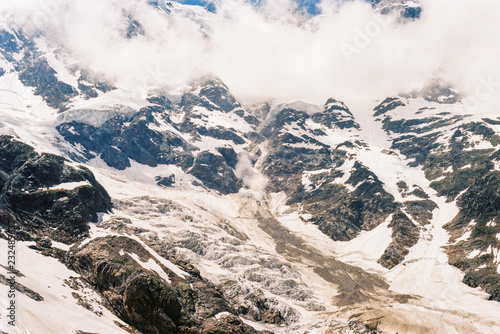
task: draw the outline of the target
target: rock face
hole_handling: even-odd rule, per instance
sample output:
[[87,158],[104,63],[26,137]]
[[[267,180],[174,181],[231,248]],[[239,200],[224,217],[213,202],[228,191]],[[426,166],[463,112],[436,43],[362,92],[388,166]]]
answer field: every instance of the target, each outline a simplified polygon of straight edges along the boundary
[[348,108],[343,102],[330,98],[324,106],[324,110],[319,113],[315,113],[311,118],[317,123],[322,124],[331,129],[334,128],[338,128],[342,129],[351,128],[360,129],[359,124],[355,120],[353,115]]
[[439,81],[440,80],[433,80],[421,90],[420,94],[426,101],[431,102],[435,102],[441,104],[455,104],[461,101],[462,98],[458,91],[454,90],[452,86]]
[[393,110],[400,106],[405,106],[405,104],[399,98],[395,97],[388,97],[383,101],[374,109],[375,111],[374,115],[375,117],[380,116],[388,112],[389,111]]
[[232,168],[227,163],[231,164],[232,162],[222,155],[218,155],[208,152],[201,152],[196,158],[193,166],[188,172],[201,180],[206,187],[216,190],[223,194],[235,193],[238,192],[242,185],[242,181],[236,177]]
[[176,175],[172,174],[171,175],[167,177],[163,177],[159,176],[155,177],[155,180],[159,186],[166,187],[171,187],[174,185],[175,181],[175,176]]
[[[158,254],[153,254],[137,241],[125,236],[109,236],[95,239],[84,245],[76,244],[67,255],[66,260],[69,265],[99,291],[106,301],[107,307],[123,320],[144,333],[158,334],[169,333],[233,333],[258,334],[256,330],[244,324],[231,310],[221,293],[200,277],[198,272],[191,267],[188,274],[172,262],[167,269],[164,263],[169,261],[160,258]],[[171,271],[173,267],[177,267],[176,272]]]
[[178,107],[183,112],[184,116],[182,122],[177,125],[180,131],[192,134],[194,141],[200,141],[205,137],[212,138],[219,141],[228,143],[230,145],[243,145],[247,144],[246,137],[252,136],[259,121],[240,104],[230,93],[226,85],[218,78],[206,80],[196,84],[191,91],[183,95],[182,99]]
[[323,186],[307,195],[303,202],[304,206],[308,212],[313,212],[314,217],[310,220],[317,224],[320,229],[335,240],[349,240],[355,237],[362,230],[369,230],[381,224],[397,207],[393,197],[384,190],[381,183],[376,176],[365,167],[358,162],[356,162],[347,183],[355,187],[355,191],[349,191],[345,186],[339,185],[324,184]]
[[[81,249],[72,251],[68,256],[68,261],[74,270],[78,272],[103,293],[109,305],[123,320],[142,331],[149,333],[175,333],[177,328],[174,322],[179,320],[182,307],[178,300],[174,290],[171,285],[167,284],[156,272],[144,269],[140,263],[148,263],[148,261],[155,261],[139,243],[126,237],[107,237],[92,241]],[[133,254],[138,257],[140,264],[128,254]]]
[[376,10],[385,15],[388,14],[395,13],[399,15],[401,19],[405,20],[416,20],[420,18],[423,8],[423,7],[420,1],[410,0],[370,0],[370,1]]
[[[310,116],[306,112],[287,108],[279,112],[271,122],[262,130],[262,134],[269,141],[266,156],[263,162],[263,171],[270,180],[268,188],[272,192],[285,191],[289,196],[288,204],[301,206],[303,213],[312,215],[308,220],[317,225],[321,231],[335,240],[351,240],[362,230],[370,230],[384,221],[398,206],[395,202],[394,197],[385,191],[382,183],[375,174],[357,160],[354,151],[358,149],[365,149],[368,145],[358,140],[356,135],[360,128],[353,116],[345,104],[334,99],[329,99],[321,111]],[[341,131],[351,140],[332,144],[326,140],[328,131],[337,132]]]
[[122,171],[131,165],[129,158],[140,163],[154,167],[160,164],[171,164],[186,167],[192,165],[193,157],[191,152],[194,148],[180,137],[171,131],[158,131],[151,128],[164,126],[168,129],[170,121],[168,115],[169,108],[157,105],[141,109],[139,112],[130,117],[118,116],[107,121],[99,128],[83,123],[72,122],[59,125],[57,129],[66,140],[73,144],[79,144],[84,147],[83,156],[87,158],[92,158],[99,155],[108,165]]
[[81,71],[81,75],[78,79],[78,87],[74,87],[60,80],[57,73],[50,65],[46,57],[38,48],[34,41],[18,31],[5,29],[0,31],[0,54],[6,59],[19,74],[19,80],[26,86],[34,88],[34,93],[42,97],[49,106],[55,109],[62,111],[67,110],[70,103],[76,96],[81,95],[85,98],[97,97],[100,93],[104,93],[114,89],[111,85],[100,82],[94,82],[87,71]]
[[[430,185],[439,195],[446,197],[449,202],[455,201],[460,211],[458,215],[444,227],[451,235],[447,249],[450,263],[465,272],[464,282],[473,287],[481,287],[490,294],[490,299],[500,300],[498,293],[500,281],[498,253],[500,248],[497,235],[500,231],[498,205],[499,172],[497,167],[499,154],[500,137],[492,127],[497,124],[497,120],[487,119],[478,120],[462,113],[437,112],[436,105],[444,105],[456,103],[461,99],[461,95],[450,87],[438,81],[433,81],[421,91],[393,100],[385,100],[375,110],[375,115],[382,116],[383,127],[392,140],[392,148],[398,150],[411,160],[409,166],[422,166],[427,178],[432,181]],[[418,188],[411,192],[424,200],[405,202],[405,211],[421,224],[429,223],[436,204],[426,199]],[[430,102],[428,107],[420,107],[412,119],[405,119],[400,116],[399,112],[419,96]],[[386,251],[380,262],[386,266],[392,266],[392,259],[397,258]],[[412,235],[412,227],[404,234]],[[411,237],[406,240],[410,246]],[[391,245],[392,250],[396,245]],[[404,225],[410,227],[408,223]]]
[[419,239],[419,230],[415,224],[401,211],[397,211],[393,216],[389,227],[393,229],[392,236],[393,240],[384,253],[378,261],[383,266],[389,269],[391,269],[404,260],[405,256],[409,253],[409,249],[417,243]]
[[[476,177],[471,186],[459,197],[457,202],[461,210],[458,216],[446,226],[453,236],[458,236],[460,230],[464,233],[471,232],[468,240],[460,241],[449,247],[450,263],[456,266],[465,272],[464,282],[473,287],[481,286],[486,292],[490,293],[490,299],[500,301],[500,276],[498,270],[498,237],[500,233],[500,196],[498,192],[500,188],[500,171],[489,171]],[[479,251],[478,255],[470,259],[470,253]]]
[[31,147],[8,136],[0,136],[0,210],[3,222],[14,224],[20,229],[20,235],[28,240],[35,237],[45,235],[49,236],[55,240],[65,242],[72,242],[88,236],[88,221],[97,222],[97,213],[111,210],[111,200],[105,189],[96,181],[92,173],[84,167],[71,167],[65,158],[51,154],[38,154]]
[[[242,181],[236,177],[234,171],[239,158],[232,146],[248,147],[249,141],[246,137],[252,138],[259,136],[254,132],[258,121],[236,101],[224,84],[218,78],[200,82],[192,91],[186,93],[176,105],[163,96],[153,96],[148,99],[150,105],[129,116],[121,115],[110,118],[99,126],[74,121],[58,124],[57,129],[64,139],[76,147],[78,153],[72,152],[74,160],[86,161],[99,156],[108,166],[121,170],[131,167],[131,161],[154,167],[161,165],[174,165],[180,167],[183,171],[196,177],[207,188],[226,194],[238,192],[242,185]],[[200,149],[196,145],[204,140],[215,142],[210,150]],[[222,119],[222,123],[230,123],[235,127],[226,127],[214,124],[214,119]],[[172,118],[181,119],[175,123]]]
[[219,79],[208,79],[208,80],[201,82],[198,88],[194,91],[189,92],[183,96],[181,104],[182,108],[189,112],[193,112],[195,108],[201,106],[209,110],[220,110],[227,113],[237,109],[242,108],[240,104],[230,93],[226,85]]
[[226,333],[237,334],[255,334],[260,333],[253,328],[243,323],[240,318],[230,314],[224,314],[218,319],[210,319],[203,323],[203,327],[201,329],[201,333],[212,334]]

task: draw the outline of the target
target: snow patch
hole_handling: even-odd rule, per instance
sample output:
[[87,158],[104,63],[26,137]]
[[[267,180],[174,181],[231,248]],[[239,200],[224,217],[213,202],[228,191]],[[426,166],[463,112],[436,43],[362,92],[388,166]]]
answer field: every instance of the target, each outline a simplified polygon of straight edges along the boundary
[[470,252],[467,256],[468,259],[472,259],[476,257],[481,254],[481,251],[476,249],[477,250],[473,250],[471,253]]
[[[72,297],[72,293],[84,294],[92,301],[100,301],[98,294],[89,289],[75,291],[64,282],[71,277],[79,277],[79,275],[54,258],[45,256],[27,247],[29,243],[17,242],[16,247],[17,262],[15,267],[25,276],[16,278],[17,282],[31,289],[41,295],[45,299],[41,301],[36,301],[19,292],[16,293],[16,305],[18,317],[16,321],[16,327],[9,326],[6,321],[0,321],[0,331],[13,334],[64,333],[75,333],[79,331],[93,333],[123,334],[128,333],[115,325],[114,321],[123,324],[121,320],[96,302],[92,303],[94,310],[102,312],[101,317],[77,304],[76,300]],[[5,310],[9,301],[6,297],[9,289],[6,285],[0,284],[0,294],[6,298],[0,298],[0,307]],[[7,249],[7,241],[0,238],[0,249]],[[8,262],[5,255],[1,260],[1,264],[6,266]],[[7,271],[0,266],[0,274],[7,275]]]
[[460,238],[456,239],[455,243],[456,242],[457,243],[461,241],[466,241],[471,235],[472,231],[468,231],[464,233]]
[[167,274],[164,271],[158,264],[155,260],[151,259],[150,259],[146,262],[142,262],[138,255],[137,255],[133,253],[127,253],[129,252],[125,253],[128,255],[141,266],[146,269],[149,270],[153,271],[156,273],[170,285],[171,281]]
[[155,251],[145,243],[138,237],[134,235],[128,235],[128,237],[140,243],[157,261],[177,275],[179,277],[183,279],[185,279],[190,275],[171,262],[162,257]]
[[489,221],[486,225],[488,227],[493,227],[497,225],[497,223],[493,220]]
[[220,320],[223,316],[227,316],[232,314],[228,312],[221,312],[217,314],[216,313],[215,318],[216,320]]
[[86,186],[90,186],[91,184],[87,181],[82,181],[78,182],[72,182],[62,183],[58,185],[53,186],[47,189],[50,190],[73,190],[80,187]]
[[392,218],[391,214],[384,222],[372,230],[370,231],[363,231],[355,238],[346,242],[337,242],[338,246],[335,248],[335,252],[339,254],[339,260],[352,264],[381,271],[386,271],[377,261],[383,254],[385,250],[392,241],[392,229],[388,227]]

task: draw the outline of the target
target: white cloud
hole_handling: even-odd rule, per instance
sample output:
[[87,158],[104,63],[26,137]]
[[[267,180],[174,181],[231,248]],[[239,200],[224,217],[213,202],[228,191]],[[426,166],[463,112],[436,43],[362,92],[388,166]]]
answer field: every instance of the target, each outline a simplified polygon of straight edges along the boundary
[[[184,83],[195,77],[213,73],[223,79],[237,97],[246,101],[261,100],[272,97],[284,100],[302,100],[321,104],[330,96],[342,99],[362,98],[367,99],[381,98],[424,85],[430,77],[437,74],[454,83],[460,89],[473,94],[481,81],[500,72],[500,23],[497,18],[500,8],[500,2],[496,0],[424,0],[424,10],[420,20],[403,24],[394,18],[381,16],[363,1],[346,2],[324,1],[320,5],[325,14],[311,19],[301,16],[289,0],[268,1],[257,10],[240,0],[221,0],[216,15],[198,8],[180,15],[168,15],[138,0],[47,0],[51,20],[39,20],[38,26],[57,43],[63,45],[75,61],[117,80],[120,87],[132,90],[145,85],[151,88]],[[2,1],[1,8],[10,13],[21,23],[44,12],[38,0]],[[129,13],[141,23],[147,34],[128,40],[123,38],[126,25],[123,17]],[[492,104],[500,102],[500,87],[496,87],[486,102]]]
[[235,173],[237,177],[243,180],[243,184],[251,190],[255,191],[259,194],[262,194],[266,186],[267,186],[268,180],[264,175],[258,172],[256,168],[252,164],[250,158],[246,152],[244,152],[239,154],[238,158],[238,162],[235,169]]

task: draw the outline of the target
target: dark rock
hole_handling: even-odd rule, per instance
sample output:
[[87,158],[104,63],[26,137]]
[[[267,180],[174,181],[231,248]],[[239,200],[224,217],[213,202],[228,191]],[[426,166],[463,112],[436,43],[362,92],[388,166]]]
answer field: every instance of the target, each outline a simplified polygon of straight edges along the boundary
[[[106,301],[106,307],[124,321],[145,333],[206,333],[217,330],[213,333],[256,333],[252,328],[246,325],[238,318],[232,315],[228,316],[221,316],[219,320],[212,318],[218,314],[224,312],[232,313],[221,292],[200,277],[198,271],[193,268],[197,275],[183,279],[165,267],[140,244],[136,241],[124,236],[108,236],[95,239],[80,247],[77,243],[70,251],[66,258],[66,262],[69,267],[77,272],[93,287],[99,291]],[[146,269],[133,259],[129,254],[135,254],[142,262],[155,261],[169,277],[170,282],[166,281],[155,272]]]
[[51,239],[39,239],[41,240],[37,240],[36,243],[37,246],[43,248],[51,248],[52,244],[53,243],[49,240]]
[[[0,168],[5,178],[1,185],[0,194],[0,210],[12,224],[17,224],[20,228],[20,232],[25,233],[25,238],[30,239],[30,235],[49,236],[55,240],[65,242],[73,242],[80,239],[88,234],[88,221],[98,222],[97,212],[108,212],[111,207],[111,200],[105,189],[96,181],[92,173],[84,167],[76,168],[68,166],[64,158],[51,154],[38,154],[29,146],[15,140],[8,136],[0,136]],[[82,182],[82,186],[71,189],[49,189],[62,183],[72,182]]]
[[78,84],[78,89],[84,94],[86,99],[95,98],[99,96],[99,94],[93,87],[82,82],[79,77]]
[[206,151],[199,154],[196,158],[193,166],[189,171],[189,173],[201,180],[206,187],[216,190],[223,194],[237,193],[242,186],[242,181],[236,177],[233,170],[228,165],[225,158],[221,155],[216,155]]
[[[422,128],[416,128],[424,124],[431,124],[434,122],[439,120],[439,118],[432,117],[434,118],[413,119],[407,120],[401,120],[389,121],[386,119],[382,122],[384,123],[383,127],[385,131],[397,133],[414,132],[421,133],[423,132]],[[409,131],[410,128],[413,131]]]
[[[369,230],[377,226],[385,220],[397,207],[393,197],[388,193],[379,191],[379,185],[372,182],[362,182],[354,193],[349,193],[344,186],[336,184],[325,184],[313,191],[305,197],[303,204],[305,212],[312,214],[314,216],[309,220],[317,225],[321,231],[335,240],[347,241],[355,237],[362,229]],[[378,194],[373,196],[374,192]]]
[[77,81],[78,81],[78,88],[84,95],[86,99],[95,98],[99,96],[99,92],[106,93],[115,89],[116,89],[111,83],[107,82],[103,82],[95,79],[99,77],[87,69],[82,69],[80,76]]
[[[497,125],[495,120],[484,119],[480,122],[467,122],[467,115],[455,116],[445,111],[426,118],[407,120],[403,119],[393,120],[388,115],[383,121],[383,128],[394,137],[392,147],[414,161],[408,164],[413,167],[421,166],[427,178],[432,181],[431,187],[435,189],[439,196],[445,196],[449,202],[455,200],[460,210],[457,216],[443,227],[451,234],[450,243],[446,248],[450,264],[455,266],[465,273],[464,282],[474,287],[481,287],[490,294],[490,299],[498,298],[498,283],[500,276],[496,270],[496,265],[493,261],[493,256],[487,249],[497,247],[496,235],[500,232],[498,224],[500,202],[498,194],[500,174],[494,167],[494,160],[498,161],[498,152],[493,149],[476,149],[477,141],[489,142],[493,148],[500,144],[500,137],[490,125]],[[460,101],[461,95],[447,85],[435,80],[421,91],[414,92],[406,98],[424,97],[428,101],[436,103],[451,104]],[[420,188],[413,186],[412,194],[425,200],[404,203],[406,211],[417,221],[424,224],[430,221],[435,203],[428,200],[429,196]],[[389,268],[400,262],[407,252],[407,246],[401,246],[393,234],[393,242],[378,262]],[[444,129],[452,135],[446,141],[442,141]],[[479,250],[481,255],[469,258],[471,253]],[[433,108],[420,108],[417,113],[431,110]],[[407,220],[406,226],[411,227]]]
[[128,27],[127,25],[126,36],[127,39],[131,39],[140,35],[144,35],[146,33],[145,32],[140,22],[134,19],[130,16],[128,16],[127,19]]
[[487,123],[491,125],[500,125],[500,119],[496,119],[484,118],[482,120]]
[[[45,301],[44,300],[43,296],[23,285],[15,281],[14,285],[15,289],[21,293],[34,300],[38,302],[43,301]],[[0,284],[1,284],[9,286],[11,285],[9,280],[2,274],[0,274]]]
[[4,56],[9,60],[13,60],[12,55],[19,52],[19,48],[18,41],[16,37],[16,36],[9,32],[4,30],[0,30],[0,49],[3,50]]
[[405,257],[409,252],[409,248],[415,245],[418,241],[420,232],[417,226],[402,212],[398,210],[394,215],[389,226],[392,230],[392,236],[393,240],[381,257],[377,262],[386,268],[391,269],[403,261]]
[[64,259],[66,255],[66,251],[53,247],[49,247],[49,248],[41,246],[38,244],[34,244],[36,245],[31,245],[27,247],[34,250],[43,255],[48,257],[52,257],[60,261],[60,262],[64,262]]
[[[309,221],[317,225],[321,231],[335,240],[349,240],[354,237],[362,230],[369,230],[381,223],[398,207],[393,197],[384,190],[383,185],[376,175],[360,164],[356,162],[347,183],[356,188],[352,192],[342,185],[334,184],[334,179],[341,176],[335,169],[345,163],[348,152],[341,150],[342,145],[352,148],[364,145],[360,142],[347,142],[335,148],[331,148],[317,140],[313,131],[311,132],[306,122],[309,118],[330,127],[344,127],[344,120],[352,121],[353,117],[346,105],[331,98],[325,106],[324,111],[310,116],[304,112],[291,109],[283,109],[261,131],[269,141],[268,152],[262,164],[264,173],[269,179],[267,190],[273,192],[285,191],[289,197],[287,205],[299,205],[305,213],[312,215]],[[305,171],[329,170],[333,171],[315,174],[309,178],[311,183],[306,190],[301,180]],[[297,143],[307,143],[315,145],[318,149],[290,146]],[[284,129],[291,127],[305,133],[299,137]]]
[[332,129],[336,127],[342,129],[352,128],[359,129],[359,124],[355,121],[354,117],[350,111],[344,103],[331,98],[326,103],[322,112],[317,113],[312,116],[312,119],[316,122],[324,125],[327,127]]
[[461,208],[461,212],[464,216],[476,219],[480,222],[488,222],[500,216],[500,194],[498,190],[500,187],[500,172],[496,171],[492,171],[488,172],[484,171],[484,174],[475,179],[473,183],[463,195],[458,198],[457,205]]
[[0,169],[6,177],[15,170],[19,168],[31,158],[33,158],[37,156],[33,148],[25,144],[15,140],[11,137],[7,136],[0,136]]
[[251,115],[244,115],[243,118],[247,123],[253,125],[257,126],[261,123],[260,122],[255,116]]
[[196,126],[196,130],[200,135],[207,136],[217,139],[231,141],[238,145],[246,144],[246,142],[243,138],[238,135],[234,129],[227,129],[221,126],[206,128],[202,126]]
[[[57,72],[52,68],[47,60],[37,46],[34,40],[18,30],[13,33],[4,30],[0,32],[0,52],[19,74],[20,81],[26,86],[34,88],[35,95],[41,96],[50,107],[63,111],[67,109],[69,103],[81,92],[84,98],[93,98],[98,96],[98,91],[106,91],[113,88],[108,84],[89,82],[88,77],[85,70],[82,70],[82,75],[78,80],[78,89],[58,79]],[[21,54],[21,58],[17,57]]]
[[50,106],[56,109],[64,110],[67,103],[78,94],[75,88],[65,83],[58,80],[56,73],[50,66],[46,60],[35,53],[35,55],[27,56],[26,55],[22,65],[18,66],[18,70],[20,73],[19,78],[24,85],[34,87],[36,95],[41,95],[47,103]]
[[411,192],[408,194],[413,195],[419,197],[423,199],[428,199],[429,197],[429,195],[421,188],[417,186],[416,188],[414,185],[415,189]]
[[78,123],[73,121],[68,123],[60,124],[56,128],[61,135],[71,144],[83,146],[86,150],[86,157],[89,159],[96,157],[92,152],[96,152],[97,153],[103,151],[106,146],[110,145],[112,134],[104,127],[100,129],[84,123]]
[[242,145],[246,143],[244,138],[246,133],[233,128],[228,128],[221,126],[213,126],[209,120],[210,114],[216,113],[227,114],[231,114],[232,118],[248,125],[254,129],[259,122],[256,118],[243,108],[230,93],[228,89],[220,79],[209,79],[195,84],[191,91],[183,95],[179,107],[185,114],[185,118],[178,128],[185,133],[190,133],[195,140],[200,140],[202,136],[206,136],[221,140],[226,140],[231,141],[237,145]]
[[216,149],[224,158],[228,166],[229,166],[234,169],[235,168],[237,163],[238,163],[238,156],[237,154],[232,147],[220,147]]
[[321,149],[295,148],[276,144],[266,157],[263,166],[263,173],[273,181],[268,184],[268,190],[274,192],[285,191],[289,193],[296,190],[301,184],[301,175],[304,170],[317,170],[326,168],[332,165],[333,161],[331,152],[325,148]]
[[398,190],[399,192],[405,196],[409,189],[408,184],[404,181],[399,181],[397,182]]
[[107,165],[115,168],[119,170],[124,170],[131,166],[130,162],[126,154],[122,151],[113,146],[109,146],[104,149],[100,157]]
[[167,177],[163,177],[157,176],[155,179],[155,180],[159,186],[166,187],[172,187],[175,182],[175,175],[173,174]]
[[173,104],[172,103],[167,97],[160,95],[158,96],[151,96],[147,98],[147,101],[151,103],[159,106],[164,107],[168,109],[172,109],[173,108]]
[[106,122],[99,128],[87,124],[72,122],[59,125],[56,130],[70,143],[83,146],[86,150],[85,156],[89,159],[94,157],[94,153],[100,154],[102,159],[110,166],[122,170],[130,166],[129,159],[154,167],[160,164],[171,164],[186,169],[192,166],[194,160],[191,153],[194,148],[175,133],[168,131],[159,132],[150,128],[151,125],[159,126],[157,118],[162,118],[166,123],[170,122],[167,108],[157,105],[144,108],[130,117],[116,116]]
[[406,7],[403,12],[403,16],[407,18],[414,19],[419,19],[421,15],[422,11],[422,8],[420,7]]
[[374,116],[376,117],[384,114],[390,111],[395,109],[400,106],[404,106],[407,105],[400,100],[402,99],[392,97],[388,97],[383,101],[376,107],[374,109],[375,113]]
[[237,316],[230,314],[222,315],[217,319],[214,318],[208,319],[203,323],[201,330],[202,333],[207,334],[256,334],[260,333],[260,332],[249,326],[243,323]]
[[288,108],[285,108],[278,113],[273,121],[268,124],[262,129],[261,134],[267,138],[271,138],[276,137],[285,125],[290,125],[295,123],[298,128],[304,129],[305,120],[309,119],[309,115],[307,113]]
[[332,184],[331,180],[337,175],[327,175],[319,187],[295,199],[291,197],[293,202],[299,201],[306,212],[313,216],[308,220],[315,223],[321,231],[335,240],[349,240],[356,236],[361,230],[370,230],[384,221],[398,206],[393,197],[383,189],[383,185],[373,173],[360,163],[356,162],[346,183],[356,188],[351,192],[342,184]]
[[442,82],[438,80],[434,80],[423,88],[420,94],[424,99],[430,102],[434,102],[442,104],[454,104],[461,101],[462,98],[460,94],[455,91],[451,86]]
[[[180,107],[187,111],[191,111],[194,107],[201,106],[209,110],[220,110],[224,112],[229,112],[242,107],[230,93],[226,85],[219,79],[209,79],[199,84],[199,86],[193,89],[193,91],[183,95]],[[199,94],[194,94],[194,90],[199,90]]]
[[[10,178],[7,182],[5,190],[9,192],[14,192],[33,191],[41,188],[45,188],[65,182],[84,181],[83,175],[80,179],[75,175],[67,175],[64,170],[65,168],[65,158],[51,154],[44,153],[25,162],[24,165],[17,169],[16,174]],[[66,181],[67,178],[74,178],[76,180]]]
[[484,268],[486,269],[472,270],[467,272],[464,277],[463,282],[468,285],[474,288],[481,287],[487,291],[490,295],[488,299],[500,302],[500,278],[498,274],[494,268]]
[[432,211],[438,208],[437,204],[430,200],[423,200],[419,201],[409,201],[403,202],[407,213],[411,215],[413,219],[423,225],[430,223],[433,216]]
[[[451,243],[447,248],[450,263],[465,272],[464,283],[474,287],[480,287],[490,294],[490,300],[500,301],[499,293],[500,285],[500,276],[496,269],[497,264],[492,254],[487,252],[488,247],[497,247],[496,235],[500,232],[499,218],[500,214],[500,196],[498,192],[500,188],[500,172],[483,170],[481,174],[475,176],[470,187],[456,200],[460,210],[459,215],[452,221],[444,226],[455,239],[461,236],[471,227],[471,235],[467,240],[456,243]],[[487,253],[481,256],[469,259],[467,255],[476,250]]]
[[[92,285],[102,292],[114,313],[131,325],[146,333],[177,333],[177,328],[175,322],[179,323],[182,307],[173,287],[154,272],[146,270],[126,253],[134,253],[144,262],[154,259],[139,243],[126,237],[117,237],[111,236],[94,240],[80,249],[73,247],[68,256],[68,262],[72,268],[79,273]],[[168,268],[163,268],[164,272],[169,273]]]

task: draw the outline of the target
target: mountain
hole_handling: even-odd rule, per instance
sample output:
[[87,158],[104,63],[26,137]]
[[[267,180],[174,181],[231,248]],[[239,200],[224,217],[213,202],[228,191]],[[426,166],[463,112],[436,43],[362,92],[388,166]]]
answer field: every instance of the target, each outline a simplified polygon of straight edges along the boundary
[[[425,87],[371,101],[357,99],[341,101],[334,93],[320,105],[273,100],[246,106],[218,76],[203,76],[173,90],[144,88],[145,96],[133,95],[119,83],[73,61],[64,49],[48,47],[43,35],[32,36],[6,20],[0,32],[0,245],[7,251],[13,226],[16,230],[16,328],[6,324],[3,312],[0,330],[7,333],[409,333],[484,333],[500,331],[500,195],[500,117],[493,112],[469,113],[464,94],[440,78],[431,78]],[[163,14],[187,16],[203,26],[205,9],[160,1],[148,2]],[[6,257],[0,266],[0,305],[7,310],[10,272]],[[416,18],[413,1],[403,4],[381,1],[378,8],[403,11],[406,17]],[[125,14],[127,28],[120,39],[141,36],[141,23]]]
[[396,13],[403,18],[412,20],[419,19],[422,13],[423,7],[422,3],[420,1],[410,0],[374,0],[370,1],[376,10],[383,14]]

